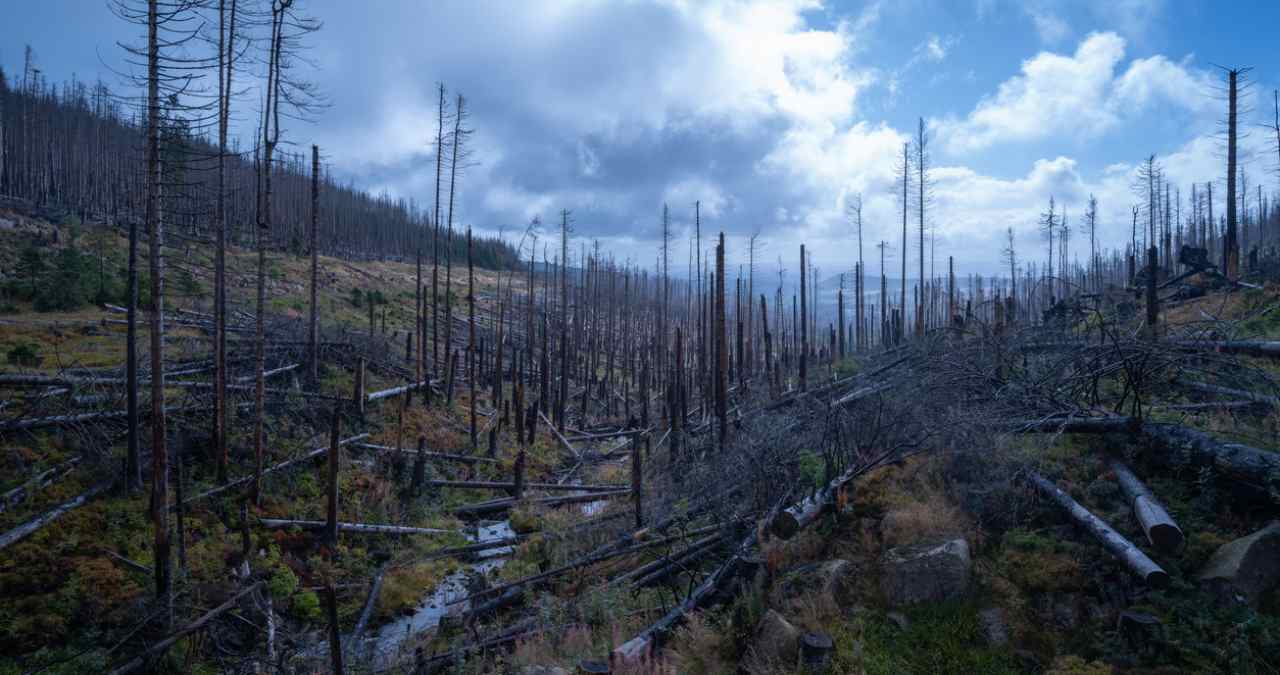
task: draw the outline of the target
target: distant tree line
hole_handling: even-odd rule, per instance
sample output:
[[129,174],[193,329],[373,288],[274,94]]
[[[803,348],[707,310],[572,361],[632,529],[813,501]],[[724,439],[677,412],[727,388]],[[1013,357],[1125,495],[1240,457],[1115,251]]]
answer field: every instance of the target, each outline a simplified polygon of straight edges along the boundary
[[[23,72],[12,78],[0,67],[0,195],[23,198],[37,205],[67,207],[80,215],[113,223],[142,218],[145,206],[145,121],[141,108],[116,95],[102,82],[88,83],[74,79],[59,86],[44,79],[28,47]],[[431,213],[410,200],[366,192],[350,183],[338,184],[329,172],[322,172],[316,248],[323,254],[352,258],[407,258],[416,254],[422,238],[430,234]],[[162,117],[161,152],[167,224],[187,237],[206,237],[217,194],[217,142],[174,115]],[[306,251],[311,194],[309,158],[276,149],[269,247],[298,254]],[[244,150],[233,142],[226,166],[226,205],[229,244],[253,246],[258,212],[254,149]],[[473,256],[477,266],[500,269],[518,265],[518,252],[498,238],[475,238]],[[461,261],[466,255],[466,242],[455,238],[440,242],[442,256]]]

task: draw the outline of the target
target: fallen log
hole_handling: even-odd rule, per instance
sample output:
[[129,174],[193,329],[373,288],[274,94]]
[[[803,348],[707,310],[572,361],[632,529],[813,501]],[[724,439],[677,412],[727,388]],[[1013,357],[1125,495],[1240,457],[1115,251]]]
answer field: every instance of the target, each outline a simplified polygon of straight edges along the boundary
[[1127,416],[1083,417],[1065,416],[1067,417],[1051,417],[1040,419],[1015,421],[1010,425],[1016,433],[1091,433],[1096,434],[1130,432],[1139,431],[1139,419]]
[[817,520],[826,510],[833,507],[847,484],[865,470],[864,466],[859,465],[850,468],[834,479],[826,486],[815,493],[800,500],[788,508],[777,513],[769,522],[769,527],[772,534],[782,539],[788,539]]
[[[389,525],[339,522],[337,526],[340,532],[353,534],[398,536],[405,535],[427,535],[456,534],[457,530]],[[259,522],[268,529],[280,529],[295,527],[305,530],[320,530],[326,528],[326,522],[320,521],[260,518]]]
[[739,545],[733,555],[702,581],[681,603],[670,610],[660,619],[614,650],[609,657],[612,663],[630,664],[642,662],[652,654],[654,647],[692,611],[698,608],[711,599],[721,583],[731,576],[738,561],[755,545],[757,535],[753,531]]
[[67,501],[31,520],[0,535],[0,551],[29,536],[69,512],[85,504],[91,499],[107,489],[112,483],[111,479],[99,483],[72,499]]
[[1179,378],[1176,382],[1181,386],[1203,392],[1230,396],[1237,399],[1243,399],[1257,403],[1280,407],[1280,397],[1271,396],[1253,392]]
[[1175,347],[1186,350],[1207,351],[1267,358],[1280,358],[1280,341],[1247,340],[1201,341],[1184,340],[1167,343]]
[[546,425],[552,432],[563,446],[572,454],[576,457],[579,453],[565,437],[547,417],[540,409],[538,414]]
[[[328,445],[311,450],[300,457],[279,463],[268,468],[263,471],[264,476],[290,467],[322,455],[329,451]],[[205,498],[216,495],[246,484],[253,480],[253,475],[251,474],[187,499],[182,502],[184,506]],[[368,437],[369,433],[362,433],[339,441],[340,446]],[[175,504],[169,508],[177,508]]]
[[688,563],[701,557],[715,548],[721,539],[720,534],[714,534],[693,543],[681,551],[654,561],[624,576],[634,580],[632,586],[638,588],[649,586],[664,580],[681,569]]
[[389,563],[384,562],[379,568],[375,576],[369,593],[355,626],[347,638],[346,642],[348,650],[357,645],[371,617],[381,591],[385,574]]
[[432,551],[419,559],[424,560],[432,560],[449,557],[463,556],[499,548],[518,545],[523,539],[522,537],[513,537],[477,543],[458,547],[454,547]]
[[14,488],[0,495],[0,514],[27,499],[32,493],[41,489],[64,477],[79,464],[81,458],[77,457],[59,465],[46,470],[28,480],[24,484]]
[[429,380],[422,381],[378,391],[367,394],[366,397],[367,402],[372,402],[378,400],[412,392],[431,385]]
[[506,511],[518,504],[524,503],[532,505],[553,506],[606,500],[629,494],[629,488],[616,491],[554,497],[527,500],[517,500],[513,498],[500,499],[457,507],[453,511],[454,515],[461,517],[476,516],[484,515]]
[[1154,495],[1123,462],[1113,458],[1110,465],[1150,543],[1160,551],[1172,554],[1180,551],[1184,543],[1184,536],[1181,529]]
[[[0,424],[0,432],[9,431],[17,431],[58,426],[66,426],[113,419],[125,419],[129,415],[127,410],[107,411],[83,413],[26,419],[14,420]],[[165,409],[166,414],[188,412],[204,409],[198,406],[185,406]],[[140,416],[149,416],[149,409],[139,411]]]
[[1155,410],[1181,412],[1197,412],[1231,410],[1247,410],[1252,409],[1257,410],[1262,408],[1265,404],[1249,400],[1239,400],[1237,401],[1216,401],[1199,403],[1177,404],[1161,404],[1153,405],[1150,409]]
[[[470,604],[473,608],[466,613],[468,617],[486,614],[513,602],[523,596],[524,587],[576,570],[674,541],[678,539],[706,533],[719,528],[715,524],[688,532],[639,543],[624,549],[586,555],[563,565],[540,573],[488,588],[449,603],[449,605]],[[478,600],[496,594],[500,597],[477,605]]]
[[[264,379],[280,374],[288,372],[300,367],[301,364],[296,363],[264,371],[262,375]],[[256,380],[256,374],[234,378],[238,382],[250,382]]]
[[354,443],[356,447],[381,451],[398,452],[411,455],[416,457],[420,455],[429,460],[448,461],[470,464],[499,464],[500,460],[484,457],[446,453],[424,451],[420,453],[416,450],[365,443]]
[[1043,493],[1055,502],[1079,525],[1084,528],[1108,550],[1136,575],[1152,588],[1163,588],[1169,583],[1169,575],[1137,547],[1055,485],[1034,471],[1029,473],[1029,480]]
[[1223,441],[1206,432],[1175,424],[1147,423],[1141,425],[1141,434],[1167,447],[1171,452],[1184,453],[1193,465],[1212,466],[1223,476],[1265,491],[1275,475],[1280,475],[1280,454],[1239,443]]
[[220,615],[237,606],[240,600],[247,595],[261,588],[264,582],[259,581],[239,592],[195,621],[180,629],[166,638],[149,647],[133,659],[112,671],[109,675],[124,675],[141,667],[155,656],[162,653],[185,636],[202,628]]
[[[424,484],[428,486],[462,489],[514,490],[515,482],[487,481],[427,480]],[[553,483],[536,483],[524,482],[524,488],[532,490],[559,491],[610,492],[629,489],[624,485],[587,485],[575,484],[565,485]]]

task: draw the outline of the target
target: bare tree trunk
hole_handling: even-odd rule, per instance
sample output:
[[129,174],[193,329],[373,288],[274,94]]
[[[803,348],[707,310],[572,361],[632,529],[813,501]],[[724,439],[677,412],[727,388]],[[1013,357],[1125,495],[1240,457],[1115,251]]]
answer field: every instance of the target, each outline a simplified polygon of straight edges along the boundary
[[161,175],[159,149],[160,132],[158,9],[158,0],[148,0],[148,6],[147,181],[146,223],[148,228],[150,285],[152,307],[149,319],[151,384],[151,427],[152,475],[151,511],[154,534],[154,578],[157,597],[164,608],[166,625],[172,625],[173,617],[168,498],[168,464],[167,433],[164,403],[163,322],[163,279],[161,199]]
[[[310,261],[310,301],[308,331],[308,370],[312,387],[318,383],[318,351],[319,347],[318,332],[318,221],[319,197],[319,146],[312,144],[311,216],[309,235]],[[419,373],[417,381],[421,381],[421,373]],[[419,258],[419,278],[420,276],[420,256]]]
[[340,421],[339,407],[335,405],[331,420],[331,432],[327,466],[327,518],[324,537],[325,544],[332,548],[336,548],[338,541],[338,484],[340,456],[340,445],[339,441]]

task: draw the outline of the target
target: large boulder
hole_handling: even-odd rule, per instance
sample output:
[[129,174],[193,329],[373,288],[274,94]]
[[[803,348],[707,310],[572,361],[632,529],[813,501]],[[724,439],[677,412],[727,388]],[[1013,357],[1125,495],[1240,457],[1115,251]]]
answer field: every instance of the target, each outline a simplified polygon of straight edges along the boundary
[[1280,580],[1280,521],[1273,521],[1261,530],[1223,545],[1212,556],[1198,575],[1200,581],[1231,600],[1253,604]]
[[834,608],[843,608],[853,603],[857,592],[854,574],[856,566],[851,561],[844,559],[834,559],[821,562],[807,564],[791,570],[783,574],[774,591],[774,603],[786,611],[797,611],[807,599],[815,597],[824,602],[831,602]]
[[915,604],[925,602],[940,602],[961,597],[967,592],[971,570],[971,558],[968,544],[963,538],[927,541],[888,549],[882,559],[881,587],[889,603],[896,606]]

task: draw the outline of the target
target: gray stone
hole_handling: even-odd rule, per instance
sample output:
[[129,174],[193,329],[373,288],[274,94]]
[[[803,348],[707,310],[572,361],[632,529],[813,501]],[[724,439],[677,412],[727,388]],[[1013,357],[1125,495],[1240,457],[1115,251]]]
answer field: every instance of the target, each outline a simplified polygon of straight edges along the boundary
[[1223,597],[1239,602],[1256,603],[1260,596],[1280,581],[1280,521],[1273,521],[1261,530],[1223,545],[1213,555],[1198,575],[1200,581],[1221,593]]
[[533,666],[527,666],[520,671],[520,675],[570,675],[569,671],[563,668],[554,666],[547,666],[535,665]]
[[978,614],[979,623],[987,644],[994,647],[1000,647],[1009,643],[1008,629],[1002,609],[995,607],[980,610]]
[[889,549],[882,558],[881,588],[890,604],[895,606],[915,604],[925,602],[940,602],[958,598],[964,595],[968,588],[971,569],[971,559],[968,543],[963,539],[950,539],[923,542]]
[[770,659],[778,659],[785,663],[791,663],[795,660],[801,635],[801,631],[790,623],[779,613],[771,609],[766,612],[757,626],[755,631],[756,635],[755,647],[757,654]]

